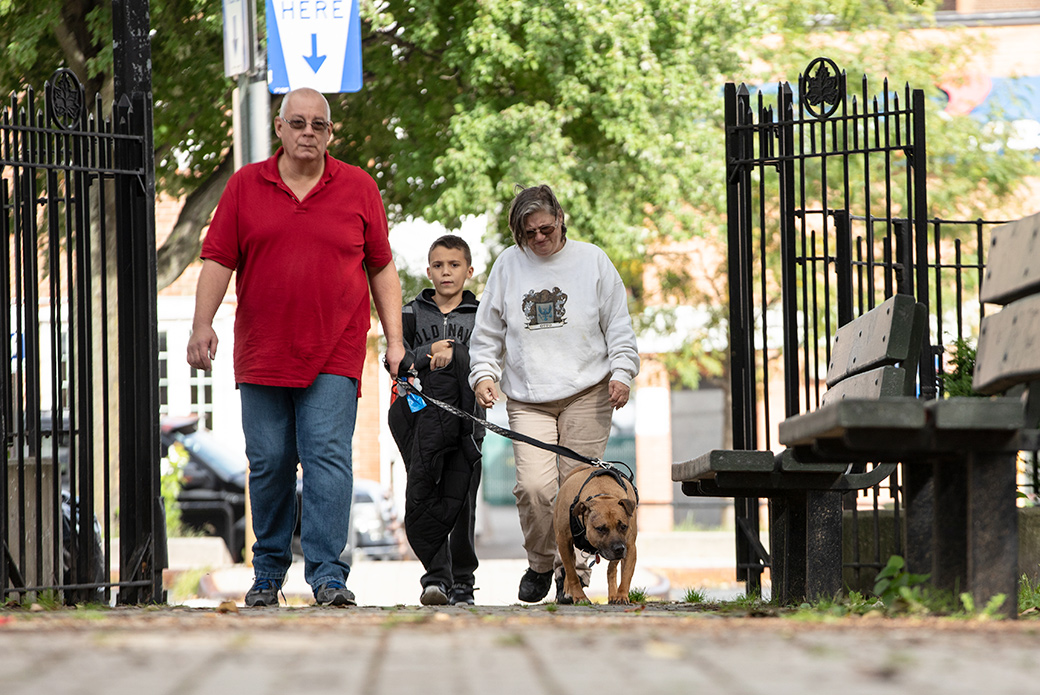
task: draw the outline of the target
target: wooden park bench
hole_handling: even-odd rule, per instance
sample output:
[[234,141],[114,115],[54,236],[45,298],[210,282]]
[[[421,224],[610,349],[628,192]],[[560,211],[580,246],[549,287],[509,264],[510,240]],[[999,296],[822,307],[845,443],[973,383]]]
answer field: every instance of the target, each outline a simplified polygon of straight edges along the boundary
[[[773,599],[781,603],[799,602],[808,598],[832,597],[842,592],[842,493],[876,486],[895,471],[894,462],[878,465],[868,472],[853,472],[848,462],[838,458],[829,463],[812,454],[806,461],[790,448],[777,455],[770,451],[714,450],[691,460],[673,464],[672,475],[687,495],[770,498],[770,554],[758,546],[758,555],[770,562]],[[832,344],[822,413],[830,403],[849,403],[840,415],[858,421],[865,418],[877,423],[904,423],[905,413],[882,404],[892,399],[911,399],[915,391],[916,374],[926,317],[925,307],[908,295],[896,295],[839,329]],[[923,426],[923,412],[914,412],[917,424]],[[751,543],[757,543],[757,529],[753,529]]]
[[933,584],[944,589],[970,592],[979,607],[1000,593],[1006,597],[1002,610],[1009,618],[1017,615],[1018,557],[1016,466],[1019,450],[1037,450],[1040,440],[1036,427],[1040,416],[1040,386],[1029,386],[1040,379],[1040,213],[993,229],[980,296],[983,303],[1004,305],[1002,309],[982,320],[972,387],[981,394],[1011,393],[1004,397],[980,398],[962,397],[925,401],[909,397],[862,400],[831,400],[816,411],[789,418],[780,424],[780,439],[801,461],[900,461],[909,480],[932,480],[931,504],[907,505],[907,538],[908,568],[914,572],[931,572]]

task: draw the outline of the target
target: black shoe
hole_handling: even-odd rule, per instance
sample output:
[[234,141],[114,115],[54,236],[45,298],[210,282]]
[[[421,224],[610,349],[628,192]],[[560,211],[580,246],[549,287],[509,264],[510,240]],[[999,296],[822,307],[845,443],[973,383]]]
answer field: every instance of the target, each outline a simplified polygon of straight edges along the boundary
[[352,606],[356,605],[355,595],[350,590],[346,588],[342,582],[336,580],[332,580],[322,585],[315,593],[317,605],[345,606]]
[[420,603],[427,606],[438,605],[447,605],[449,602],[448,594],[440,584],[430,584],[425,586],[420,598]]
[[553,571],[551,570],[541,573],[537,572],[528,567],[520,582],[518,596],[520,601],[531,603],[541,601],[548,593],[553,581]]
[[247,591],[244,602],[247,607],[266,607],[279,605],[278,593],[281,588],[281,583],[273,579],[267,578],[256,578],[252,587]]
[[475,587],[465,584],[454,584],[449,593],[448,601],[449,605],[457,605],[461,604],[472,605],[475,603],[474,596]]

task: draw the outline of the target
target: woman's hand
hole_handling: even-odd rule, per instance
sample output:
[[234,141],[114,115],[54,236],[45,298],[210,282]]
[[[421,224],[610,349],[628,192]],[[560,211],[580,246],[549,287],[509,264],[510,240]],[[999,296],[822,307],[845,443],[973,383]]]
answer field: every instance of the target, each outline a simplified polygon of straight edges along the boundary
[[612,380],[608,384],[609,394],[609,399],[615,411],[626,405],[629,399],[630,391],[630,387],[618,381]]
[[478,382],[474,389],[477,403],[484,408],[489,409],[493,407],[499,396],[494,380],[486,378]]

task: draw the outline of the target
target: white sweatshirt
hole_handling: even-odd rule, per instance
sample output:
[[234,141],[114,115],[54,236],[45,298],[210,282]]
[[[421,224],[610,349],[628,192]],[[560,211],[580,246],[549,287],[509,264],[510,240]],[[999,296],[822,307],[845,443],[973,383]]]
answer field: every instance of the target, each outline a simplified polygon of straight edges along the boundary
[[626,290],[613,264],[598,246],[568,239],[562,249],[546,258],[515,246],[506,249],[494,264],[479,304],[470,345],[471,372],[468,380],[472,388],[486,377],[495,380],[508,398],[535,404],[570,397],[608,377],[630,386],[640,367],[634,331],[628,312]]

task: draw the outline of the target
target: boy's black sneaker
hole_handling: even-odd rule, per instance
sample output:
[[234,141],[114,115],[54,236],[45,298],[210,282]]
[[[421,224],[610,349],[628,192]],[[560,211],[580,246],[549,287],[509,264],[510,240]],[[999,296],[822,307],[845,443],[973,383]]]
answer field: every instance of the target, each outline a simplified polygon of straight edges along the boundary
[[448,601],[449,605],[458,605],[462,604],[471,605],[475,604],[474,593],[474,587],[470,585],[460,584],[454,584],[449,593]]
[[278,593],[281,587],[280,582],[269,578],[256,578],[253,585],[248,591],[245,596],[245,605],[248,607],[266,607],[279,605]]
[[441,585],[436,583],[425,586],[420,598],[420,603],[425,606],[442,605],[447,605],[450,601],[447,593]]
[[531,603],[541,601],[548,593],[553,581],[553,570],[540,573],[528,568],[522,578],[519,586],[518,597],[520,601]]

